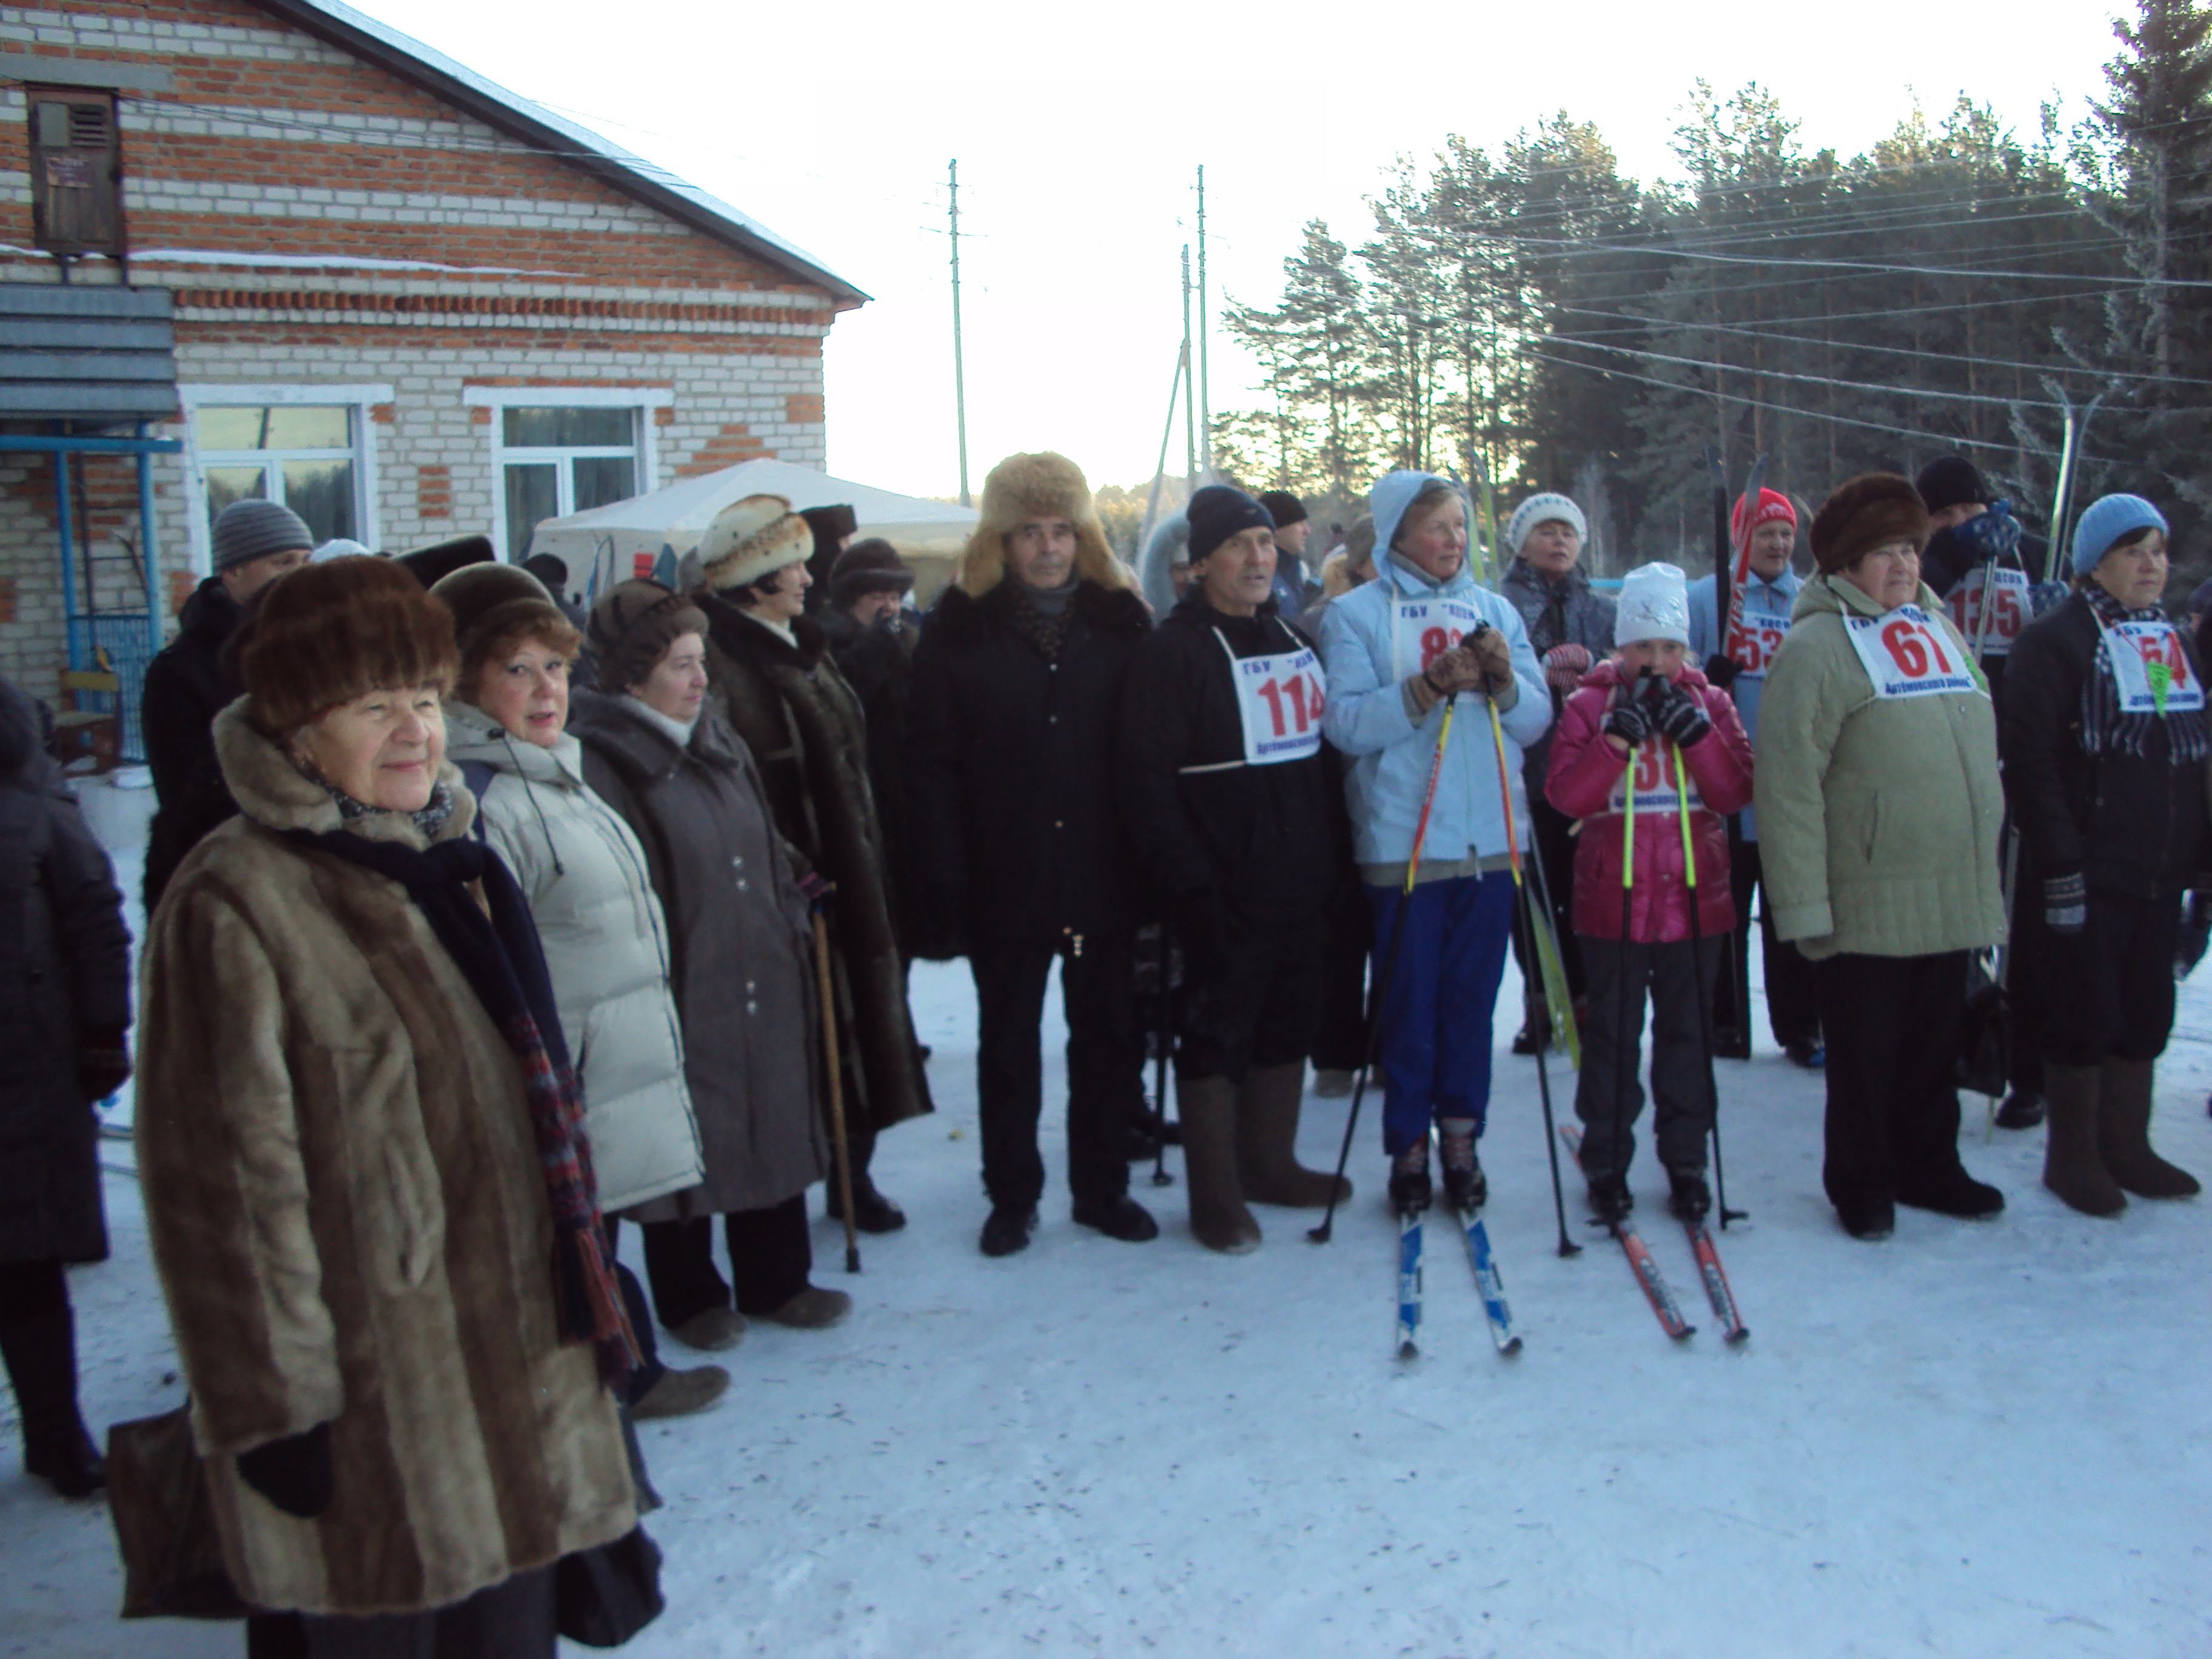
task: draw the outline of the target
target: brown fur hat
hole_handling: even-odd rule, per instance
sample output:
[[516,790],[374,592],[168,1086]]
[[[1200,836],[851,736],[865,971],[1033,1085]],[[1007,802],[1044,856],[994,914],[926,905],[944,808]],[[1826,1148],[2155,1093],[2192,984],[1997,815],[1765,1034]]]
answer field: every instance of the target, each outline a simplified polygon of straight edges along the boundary
[[442,695],[451,690],[459,665],[452,612],[395,561],[370,556],[348,556],[301,567],[270,584],[240,628],[246,635],[236,659],[257,726],[280,741],[346,702],[375,690],[434,685]]
[[459,665],[457,696],[471,701],[483,666],[497,654],[526,640],[538,640],[556,652],[572,656],[581,644],[581,635],[560,611],[543,584],[520,567],[497,562],[468,565],[441,578],[428,591],[445,603],[453,616]]
[[643,682],[672,643],[686,632],[707,635],[710,625],[705,614],[684,597],[656,582],[638,579],[618,583],[595,603],[588,618],[588,642],[599,669],[599,683],[604,690],[621,693]]
[[1133,588],[1133,578],[1111,551],[1091,489],[1081,470],[1065,457],[1051,452],[1015,454],[1000,461],[985,479],[980,520],[966,544],[959,567],[958,586],[975,598],[994,587],[1006,574],[1005,538],[1024,523],[1038,518],[1064,518],[1074,526],[1078,544],[1073,574],[1112,591]]
[[1910,540],[1917,549],[1924,547],[1931,533],[1930,517],[1912,481],[1894,473],[1869,473],[1852,477],[1838,487],[1824,502],[1813,520],[1808,537],[1820,572],[1831,574],[1847,570],[1869,551],[1890,543]]

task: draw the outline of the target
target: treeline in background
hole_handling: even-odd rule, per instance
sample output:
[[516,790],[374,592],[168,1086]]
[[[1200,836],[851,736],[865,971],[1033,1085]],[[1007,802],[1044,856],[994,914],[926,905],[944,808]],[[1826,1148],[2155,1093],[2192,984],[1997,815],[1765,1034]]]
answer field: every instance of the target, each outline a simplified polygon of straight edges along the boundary
[[1257,356],[1267,374],[1261,407],[1218,416],[1212,435],[1216,467],[1252,488],[1289,488],[1349,510],[1381,470],[1406,465],[1493,480],[1504,507],[1535,488],[1567,492],[1586,509],[1599,574],[1662,556],[1700,566],[1711,556],[1710,446],[1738,489],[1754,454],[1771,456],[1766,483],[1812,506],[1846,476],[1876,468],[1911,474],[1936,454],[1967,454],[2032,528],[2046,528],[2061,445],[2062,402],[2103,398],[2087,433],[2074,504],[2117,489],[2148,495],[2173,520],[2178,583],[2212,570],[2212,16],[2179,0],[2141,0],[2088,120],[2066,132],[2046,106],[2038,133],[2023,139],[1966,93],[1938,119],[1917,108],[1866,155],[1806,153],[1785,110],[1755,84],[1725,98],[1700,82],[1674,143],[1687,182],[1651,185],[1622,175],[1598,127],[1561,112],[1491,154],[1453,137],[1427,169],[1402,160],[1372,199],[1373,233],[1355,248],[1315,220],[1290,258],[1277,305],[1229,304],[1223,323]]

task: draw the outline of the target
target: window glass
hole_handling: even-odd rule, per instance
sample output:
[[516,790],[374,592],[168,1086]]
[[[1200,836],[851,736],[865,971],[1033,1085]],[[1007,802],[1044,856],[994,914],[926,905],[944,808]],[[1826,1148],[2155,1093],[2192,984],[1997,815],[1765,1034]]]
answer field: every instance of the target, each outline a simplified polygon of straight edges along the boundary
[[195,436],[201,449],[211,452],[349,448],[352,444],[352,410],[345,406],[204,406],[195,411]]
[[635,442],[633,410],[626,408],[510,407],[503,411],[504,443],[510,447],[629,447]]
[[267,495],[267,476],[264,469],[258,465],[241,466],[216,466],[206,468],[205,474],[210,526],[224,508],[241,499],[264,499]]
[[507,551],[509,561],[519,562],[526,556],[532,532],[539,521],[558,516],[558,469],[555,464],[508,465],[505,470]]
[[356,538],[354,463],[349,459],[289,459],[281,464],[284,503],[307,523],[318,544],[336,538]]
[[635,492],[635,461],[630,458],[577,458],[573,461],[574,512],[629,499]]

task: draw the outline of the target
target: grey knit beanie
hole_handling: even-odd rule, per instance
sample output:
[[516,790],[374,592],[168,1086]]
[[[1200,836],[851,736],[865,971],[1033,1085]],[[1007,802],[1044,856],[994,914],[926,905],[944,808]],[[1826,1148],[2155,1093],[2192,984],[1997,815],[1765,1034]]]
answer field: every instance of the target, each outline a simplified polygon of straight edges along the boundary
[[217,574],[270,554],[296,550],[308,554],[316,545],[315,537],[300,516],[279,503],[260,499],[246,499],[234,502],[217,517],[213,530],[212,569]]

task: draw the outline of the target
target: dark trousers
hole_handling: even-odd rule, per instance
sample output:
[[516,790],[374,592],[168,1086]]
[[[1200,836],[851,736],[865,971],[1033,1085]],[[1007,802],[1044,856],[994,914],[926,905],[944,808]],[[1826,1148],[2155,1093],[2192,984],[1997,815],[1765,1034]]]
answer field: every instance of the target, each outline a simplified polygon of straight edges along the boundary
[[[1893,1200],[1935,1185],[1958,1164],[1956,1141],[1961,1115],[1954,1079],[1963,1019],[1967,952],[1950,951],[1907,958],[1842,953],[1814,963],[1820,1018],[1826,1040],[1824,1188],[1835,1205]],[[2170,955],[2161,962],[2170,978]]]
[[2044,1012],[2045,1055],[2051,1062],[2070,1066],[2098,1066],[2106,1059],[2154,1061],[2164,1052],[2174,1018],[2176,991],[2172,968],[2181,912],[2180,893],[2142,899],[2093,888],[2088,894],[2086,923],[2081,933],[2065,937],[2045,933],[2045,959],[2065,994],[2050,998]]
[[1312,1063],[1319,1070],[1356,1071],[1365,1064],[1368,1043],[1368,971],[1373,931],[1372,910],[1358,882],[1349,876],[1339,883],[1326,907],[1319,1008],[1311,1050]]
[[[1133,936],[1127,931],[1086,934],[1062,957],[1061,987],[1066,1026],[1068,1181],[1078,1201],[1109,1200],[1127,1191],[1127,1127],[1143,1102],[1143,1049],[1136,1008]],[[994,1207],[1032,1208],[1042,1195],[1045,1176],[1036,1135],[1042,1104],[1042,1018],[1049,970],[1060,948],[1052,943],[990,943],[972,949],[969,958],[980,1005],[977,1090],[985,1188]]]
[[1638,1075],[1646,994],[1652,1007],[1651,1093],[1655,1103],[1655,1134],[1661,1163],[1669,1170],[1703,1170],[1716,1108],[1705,1034],[1701,1029],[1700,974],[1709,983],[1720,959],[1723,939],[1649,944],[1583,936],[1580,945],[1589,978],[1587,1012],[1581,1027],[1582,1065],[1574,1107],[1584,1129],[1581,1164],[1589,1176],[1626,1172],[1635,1152],[1632,1131],[1644,1101]]
[[1201,975],[1185,993],[1185,1012],[1176,1073],[1183,1080],[1219,1077],[1239,1082],[1250,1066],[1270,1068],[1303,1061],[1312,1039],[1322,992],[1327,934],[1326,921],[1318,915],[1302,925],[1243,935],[1227,941],[1218,962],[1198,964]]
[[64,1264],[54,1259],[0,1264],[0,1353],[15,1393],[26,1453],[74,1454],[84,1432],[78,1411],[74,1324]]
[[[1574,820],[1553,808],[1532,787],[1529,799],[1534,858],[1542,872],[1542,882],[1570,995],[1582,999],[1589,988],[1579,937],[1573,930],[1571,917],[1575,855]],[[1512,951],[1524,980],[1526,1008],[1532,1017],[1546,1007],[1545,992],[1539,965],[1528,960],[1522,928],[1516,927],[1511,934]]]
[[642,1226],[647,1275],[660,1322],[672,1330],[704,1310],[731,1307],[732,1282],[738,1313],[765,1316],[805,1290],[811,1265],[811,1237],[804,1191],[776,1205],[722,1216],[732,1275],[726,1283],[714,1267],[712,1217],[647,1223]]
[[[640,1358],[631,1371],[628,1396],[629,1402],[635,1406],[660,1379],[667,1368],[659,1360],[655,1327],[644,1290],[635,1273],[618,1262],[615,1266],[617,1281]],[[616,1222],[610,1217],[605,1223],[608,1233],[610,1255],[613,1255]]]
[[2006,960],[2006,995],[2010,1012],[2007,1031],[2007,1081],[2016,1090],[2040,1095],[2044,1090],[2044,1068],[2050,1015],[2045,986],[2051,971],[2051,938],[2044,921],[2041,881],[2023,860],[2018,869],[2009,919]]
[[251,1614],[246,1621],[246,1659],[556,1659],[556,1640],[554,1570],[549,1566],[516,1575],[450,1607],[420,1613],[356,1616],[331,1616],[286,1613]]
[[[1775,1042],[1785,1047],[1794,1042],[1817,1043],[1822,1039],[1821,1008],[1813,966],[1793,945],[1777,937],[1770,910],[1762,902],[1756,926],[1759,933],[1770,1025]],[[1740,922],[1732,935],[1729,953],[1717,975],[1713,1006],[1715,1026],[1749,1035],[1748,942],[1753,927],[1753,894],[1764,883],[1758,842],[1741,838],[1739,817],[1729,818],[1730,884]]]

